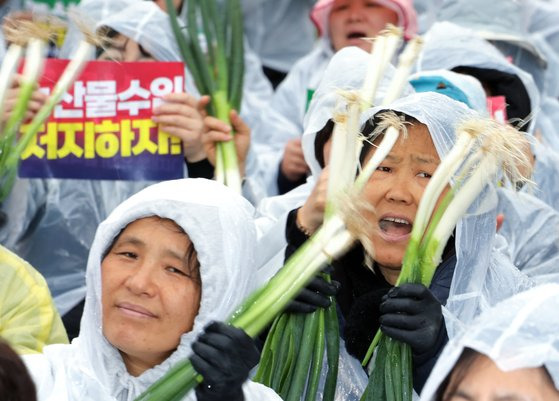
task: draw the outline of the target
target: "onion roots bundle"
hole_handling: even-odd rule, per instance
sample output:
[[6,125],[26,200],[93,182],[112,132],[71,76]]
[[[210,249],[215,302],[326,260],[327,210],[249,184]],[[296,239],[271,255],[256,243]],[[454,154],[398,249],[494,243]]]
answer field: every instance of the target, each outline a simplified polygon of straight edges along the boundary
[[[203,95],[210,95],[212,101],[208,106],[209,113],[230,125],[230,111],[234,109],[239,111],[242,97],[244,70],[244,53],[242,12],[239,0],[226,0],[225,12],[218,11],[216,0],[193,0],[185,1],[186,13],[182,27],[177,18],[176,10],[172,0],[166,0],[171,25],[183,60],[191,74],[198,90]],[[215,174],[216,180],[232,188],[239,193],[241,192],[241,180],[235,144],[231,141],[217,143]]]
[[[467,121],[457,128],[457,141],[438,167],[429,182],[421,199],[415,219],[410,240],[404,256],[401,273],[395,286],[407,283],[420,283],[428,287],[441,260],[442,254],[448,240],[458,222],[486,186],[500,177],[498,172],[505,171],[504,178],[508,178],[514,185],[518,182],[527,180],[520,172],[530,170],[530,164],[523,151],[527,143],[525,136],[514,129],[491,120],[480,119]],[[366,401],[396,400],[411,401],[413,392],[411,347],[408,345],[385,336],[379,329],[362,364],[368,364],[375,351],[369,383],[361,400]],[[449,187],[450,181],[455,184],[443,195],[444,190]]]

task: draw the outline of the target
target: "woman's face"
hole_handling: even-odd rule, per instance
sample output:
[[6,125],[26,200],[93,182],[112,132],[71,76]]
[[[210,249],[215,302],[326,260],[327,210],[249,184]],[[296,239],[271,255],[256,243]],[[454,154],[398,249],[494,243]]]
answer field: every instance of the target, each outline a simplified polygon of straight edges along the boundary
[[98,58],[98,60],[102,60],[122,62],[149,61],[156,61],[151,55],[144,51],[142,47],[136,42],[121,34],[117,34],[115,37],[111,38],[108,44]]
[[199,309],[201,290],[197,273],[196,261],[189,261],[187,256],[192,245],[186,234],[181,233],[173,221],[156,217],[149,217],[137,220],[127,226],[122,232],[101,264],[102,280],[102,317],[103,333],[110,343],[121,351],[126,365],[131,374],[137,375],[163,361],[177,348],[182,334],[191,330]]
[[[405,140],[399,139],[387,157],[380,165],[367,184],[364,191],[365,199],[375,208],[375,216],[367,215],[369,222],[372,218],[373,228],[369,237],[375,251],[374,259],[389,282],[394,282],[400,271],[403,258],[409,239],[420,200],[431,176],[433,175],[440,161],[428,130],[424,125],[417,123],[408,127],[408,136]],[[366,157],[365,163],[371,158],[375,147]],[[378,144],[381,138],[373,143]]]
[[370,51],[371,47],[371,43],[362,39],[374,37],[389,24],[398,25],[398,16],[395,11],[380,4],[375,0],[335,0],[328,21],[330,39],[335,52],[347,46],[357,46],[366,51]]
[[480,355],[474,361],[459,384],[452,381],[457,379],[452,376],[447,390],[443,396],[443,401],[559,401],[559,393],[547,375],[543,368],[532,368],[520,369],[507,372],[500,370],[496,364],[484,355]]

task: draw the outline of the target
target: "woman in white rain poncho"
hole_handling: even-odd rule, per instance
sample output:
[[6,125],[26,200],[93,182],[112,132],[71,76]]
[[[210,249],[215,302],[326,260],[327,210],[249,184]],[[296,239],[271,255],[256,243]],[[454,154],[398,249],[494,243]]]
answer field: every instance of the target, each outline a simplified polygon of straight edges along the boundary
[[[26,357],[25,361],[37,385],[39,400],[105,400],[132,401],[180,360],[191,356],[191,345],[212,320],[225,320],[253,289],[253,247],[255,236],[251,207],[248,202],[221,185],[212,181],[188,179],[161,183],[147,188],[124,202],[99,226],[89,257],[87,273],[87,294],[80,336],[70,345],[45,347],[42,355]],[[243,385],[245,400],[280,400],[274,391],[249,381]],[[134,227],[154,219],[158,225],[143,232]],[[163,352],[164,341],[170,341],[169,351]],[[183,283],[190,288],[183,299]],[[235,358],[236,354],[228,352],[227,360]],[[249,354],[246,362],[248,366],[254,356]],[[213,399],[198,394],[198,400]],[[180,230],[186,233],[189,246],[184,244],[185,236]],[[125,274],[115,279],[115,272]],[[184,399],[194,400],[193,394]],[[214,387],[221,384],[207,382]],[[193,261],[198,263],[197,273]],[[236,344],[229,344],[233,351]]]
[[[254,140],[258,150],[259,168],[264,179],[269,196],[288,191],[304,181],[307,173],[304,163],[287,162],[279,175],[280,163],[284,158],[293,160],[294,155],[300,162],[302,158],[300,140],[304,130],[304,117],[312,95],[319,85],[326,67],[335,52],[346,46],[356,46],[368,48],[368,43],[362,40],[362,36],[375,36],[389,22],[404,28],[406,38],[411,38],[416,32],[416,15],[410,0],[376,0],[372,1],[354,0],[324,0],[317,2],[313,10],[313,20],[319,29],[321,37],[315,49],[296,63],[288,75],[276,91],[269,107],[265,110],[260,126],[254,128],[256,133]],[[329,19],[333,10],[340,11],[335,18],[340,22],[334,30],[329,28]],[[290,150],[285,152],[291,155],[287,157],[284,153],[287,144]],[[283,171],[288,165],[291,172]],[[294,167],[298,167],[299,171],[294,172]],[[335,30],[336,35],[331,34]]]
[[[490,185],[477,199],[467,213],[460,221],[443,254],[443,260],[437,269],[429,290],[422,288],[422,297],[408,298],[401,289],[393,291],[390,299],[406,299],[415,305],[413,309],[422,311],[416,315],[408,310],[400,310],[398,316],[415,321],[414,328],[409,326],[405,336],[396,338],[410,344],[416,357],[414,367],[414,387],[420,390],[447,338],[452,338],[461,332],[464,326],[489,306],[531,286],[532,282],[512,265],[508,257],[495,248],[495,228],[497,199],[494,186]],[[344,320],[343,336],[349,352],[361,359],[372,340],[382,318],[391,314],[379,311],[383,296],[392,289],[394,276],[400,269],[394,268],[391,272],[381,267],[384,258],[391,259],[394,264],[401,261],[403,256],[393,243],[377,239],[378,234],[371,234],[375,250],[372,269],[366,266],[363,249],[358,246],[334,264],[333,279],[341,282],[341,289],[337,296],[338,305]],[[434,145],[433,152],[443,159],[455,141],[455,128],[461,121],[478,116],[464,105],[437,93],[421,93],[402,98],[387,106],[368,109],[361,118],[364,123],[373,118],[383,111],[390,110],[417,120],[411,125],[425,124]],[[395,213],[405,214],[412,221],[415,217],[416,205],[423,192],[418,190],[422,180],[428,180],[428,176],[419,175],[412,182],[404,181],[400,173],[391,181],[390,170],[398,171],[397,162],[391,164],[385,161],[371,179],[364,191],[364,197],[380,215]],[[382,229],[379,222],[373,221],[374,233]],[[375,119],[372,125],[366,123],[364,132],[374,129]],[[385,182],[393,182],[394,186],[386,189]],[[402,171],[412,169],[407,164],[403,164]],[[383,319],[383,331],[390,325]],[[416,127],[409,135],[419,134]],[[371,145],[361,155],[368,155]],[[376,174],[385,174],[384,181]],[[403,247],[402,240],[396,244]]]
[[[491,90],[490,96],[506,96],[508,118],[515,124],[520,120],[525,122],[521,129],[530,135],[534,134],[535,121],[540,111],[540,96],[531,76],[512,64],[490,43],[476,36],[475,32],[469,30],[448,22],[435,23],[425,36],[425,46],[417,62],[417,71],[441,69],[447,69],[457,72],[473,75]],[[532,143],[532,152],[535,158],[534,172],[532,179],[536,184],[535,195],[559,211],[559,197],[557,193],[559,186],[559,153],[555,152],[534,139]],[[548,133],[542,132],[544,139]]]
[[531,289],[504,301],[488,310],[472,323],[464,333],[450,342],[443,352],[426,384],[421,397],[421,401],[493,400],[498,395],[507,399],[529,399],[535,401],[559,401],[559,315],[557,311],[559,307],[559,284],[549,284]]

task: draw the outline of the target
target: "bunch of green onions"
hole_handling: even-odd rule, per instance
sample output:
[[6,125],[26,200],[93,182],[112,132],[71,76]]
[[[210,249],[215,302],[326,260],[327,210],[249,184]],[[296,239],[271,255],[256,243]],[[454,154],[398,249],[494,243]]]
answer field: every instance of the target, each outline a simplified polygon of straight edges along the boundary
[[[166,0],[167,9],[169,13],[171,25],[183,60],[191,73],[198,90],[202,95],[210,95],[212,101],[208,106],[209,113],[230,125],[230,111],[234,109],[239,111],[242,98],[244,70],[244,55],[242,11],[239,0],[226,0],[225,12],[218,12],[216,0],[192,0],[183,2],[187,10],[183,28],[178,21],[175,7],[172,0]],[[233,140],[217,143],[215,174],[216,180],[232,188],[240,194],[242,184],[235,145]],[[203,49],[202,42],[207,48]]]
[[[9,194],[14,183],[21,155],[35,136],[69,87],[77,77],[87,61],[88,54],[94,47],[94,41],[93,36],[88,34],[80,44],[76,56],[67,66],[63,74],[45,103],[18,138],[18,134],[26,113],[29,102],[43,69],[46,43],[51,33],[31,23],[21,22],[17,31],[10,34],[16,38],[21,36],[29,38],[26,43],[26,55],[20,87],[20,93],[13,110],[5,125],[1,127],[0,142],[0,201],[4,200]],[[12,85],[17,67],[23,52],[21,40],[15,40],[10,46],[5,57],[0,70],[0,112],[3,112],[7,91]]]
[[[513,182],[526,181],[519,171],[530,171],[529,162],[522,150],[526,145],[526,138],[516,130],[493,121],[480,119],[463,123],[457,130],[457,141],[451,150],[438,167],[428,184],[419,205],[408,246],[404,258],[400,275],[395,286],[407,283],[420,283],[428,287],[439,264],[446,244],[456,225],[487,184],[495,180],[500,170],[504,170]],[[375,350],[376,352],[368,385],[361,401],[412,400],[413,389],[412,376],[412,359],[410,346],[390,338],[378,330],[363,362],[364,366],[368,364]],[[444,196],[435,211],[438,199],[451,182],[455,183]]]
[[[322,400],[327,401],[333,400],[335,395],[338,371],[339,347],[339,330],[335,299],[331,296],[331,305],[326,309],[320,308],[314,312],[305,315],[288,313],[283,313],[276,318],[268,334],[261,357],[259,368],[254,380],[274,389],[286,401],[315,400],[319,387],[319,383],[323,368],[323,358],[326,349],[327,369]],[[330,178],[325,220],[334,217],[340,190],[349,188],[353,182],[358,162],[357,150],[360,146],[359,133],[360,98],[354,93],[348,93],[344,95],[346,102],[345,111],[334,116],[335,124],[333,135],[333,149],[331,166],[338,174]],[[325,280],[330,281],[330,274],[321,273]]]

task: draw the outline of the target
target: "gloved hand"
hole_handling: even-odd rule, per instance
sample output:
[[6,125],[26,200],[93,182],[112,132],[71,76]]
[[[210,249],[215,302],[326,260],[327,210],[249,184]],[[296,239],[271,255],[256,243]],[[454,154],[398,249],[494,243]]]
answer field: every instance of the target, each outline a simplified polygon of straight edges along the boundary
[[344,334],[345,344],[348,352],[359,360],[363,360],[370,345],[379,327],[380,311],[380,306],[383,297],[388,292],[389,288],[375,288],[355,298],[349,312],[345,317]]
[[207,326],[204,333],[192,344],[193,355],[190,360],[194,368],[205,379],[195,389],[197,401],[219,401],[223,400],[238,401],[244,401],[242,385],[248,378],[250,370],[259,362],[260,354],[253,340],[243,330],[218,322],[214,322]]
[[331,304],[330,297],[336,295],[340,288],[339,282],[333,280],[329,284],[322,276],[316,276],[299,294],[296,298],[289,303],[285,310],[286,312],[295,313],[311,313],[315,311],[319,308],[328,308]]
[[435,297],[428,288],[421,284],[405,284],[400,287],[394,287],[383,297],[380,309],[380,327],[383,332],[390,337],[410,345],[414,356],[428,359],[437,353],[440,344],[444,342],[446,332],[444,328],[441,304]]

